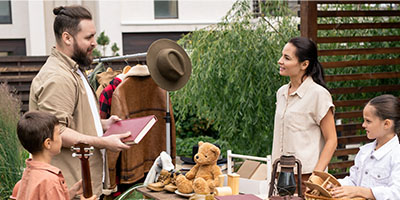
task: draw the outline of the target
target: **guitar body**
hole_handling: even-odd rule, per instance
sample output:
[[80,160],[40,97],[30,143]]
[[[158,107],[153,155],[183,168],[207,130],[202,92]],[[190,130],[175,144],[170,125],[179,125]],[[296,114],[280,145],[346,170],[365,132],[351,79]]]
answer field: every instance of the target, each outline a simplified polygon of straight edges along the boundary
[[86,199],[93,196],[90,171],[89,158],[89,157],[94,154],[91,152],[95,149],[87,144],[81,143],[79,143],[71,147],[71,151],[75,151],[72,155],[73,157],[77,157],[80,159],[81,163],[82,186],[83,190],[83,195]]

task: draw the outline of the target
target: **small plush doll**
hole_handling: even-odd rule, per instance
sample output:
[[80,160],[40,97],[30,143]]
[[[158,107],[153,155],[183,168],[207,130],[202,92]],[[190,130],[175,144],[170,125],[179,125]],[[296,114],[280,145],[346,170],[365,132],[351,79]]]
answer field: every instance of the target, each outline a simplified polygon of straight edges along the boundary
[[185,176],[179,175],[176,180],[176,184],[179,192],[184,193],[192,193],[193,191],[197,194],[209,194],[215,190],[213,189],[219,185],[219,181],[218,176],[222,174],[220,167],[217,166],[217,162],[220,154],[220,149],[216,146],[210,143],[200,141],[198,144],[199,147],[198,152],[194,157],[195,165]]

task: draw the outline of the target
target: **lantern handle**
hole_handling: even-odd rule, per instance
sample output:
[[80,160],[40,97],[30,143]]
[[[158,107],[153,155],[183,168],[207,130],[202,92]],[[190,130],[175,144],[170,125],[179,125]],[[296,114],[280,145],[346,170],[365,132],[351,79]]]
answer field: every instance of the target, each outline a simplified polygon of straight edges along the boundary
[[301,174],[302,170],[301,172],[302,168],[302,165],[299,159],[295,159],[297,160],[295,161],[297,165],[297,169],[298,185],[297,183],[298,187],[298,196],[302,198],[303,198],[303,194],[301,184],[302,186],[302,172]]
[[277,167],[279,162],[280,164],[280,160],[279,158],[275,160],[272,166],[273,166],[273,169],[271,173],[270,187],[269,188],[268,198],[271,197],[274,189],[275,182],[277,171]]

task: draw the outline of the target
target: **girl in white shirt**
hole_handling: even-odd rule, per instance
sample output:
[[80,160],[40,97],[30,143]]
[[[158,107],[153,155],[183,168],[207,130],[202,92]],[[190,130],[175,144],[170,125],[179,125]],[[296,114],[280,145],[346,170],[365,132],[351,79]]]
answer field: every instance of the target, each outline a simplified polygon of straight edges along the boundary
[[375,139],[375,141],[361,147],[355,159],[355,165],[350,168],[350,174],[351,175],[339,180],[342,186],[333,188],[332,192],[333,198],[349,198],[360,197],[368,199],[389,200],[400,199],[400,147],[398,135],[400,132],[400,100],[392,95],[383,95],[374,98],[368,102],[363,111],[363,115],[364,121],[362,125],[366,131],[368,139]]

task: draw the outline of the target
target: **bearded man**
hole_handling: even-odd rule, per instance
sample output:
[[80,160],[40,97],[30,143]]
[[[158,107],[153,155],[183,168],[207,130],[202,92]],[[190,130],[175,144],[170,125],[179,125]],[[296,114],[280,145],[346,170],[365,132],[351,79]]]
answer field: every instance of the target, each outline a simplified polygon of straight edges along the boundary
[[109,119],[101,120],[99,116],[98,102],[92,89],[89,85],[85,74],[82,68],[89,66],[93,60],[92,51],[97,45],[95,38],[96,30],[92,17],[89,11],[83,7],[79,6],[62,6],[54,9],[53,12],[56,16],[53,27],[56,39],[56,46],[52,48],[51,54],[37,75],[33,80],[30,89],[29,110],[39,110],[48,112],[54,114],[59,120],[63,147],[60,154],[53,158],[52,164],[60,169],[64,175],[68,188],[81,179],[80,160],[71,156],[70,146],[80,142],[88,144],[95,147],[93,154],[89,160],[90,164],[93,193],[99,197],[102,193],[103,183],[109,178],[105,176],[104,169],[104,156],[100,149],[108,149],[112,151],[119,151],[125,149],[129,149],[129,146],[121,142],[122,138],[126,137],[131,133],[127,133],[105,137],[102,137],[103,131],[107,130],[110,125],[120,119],[113,115]]

